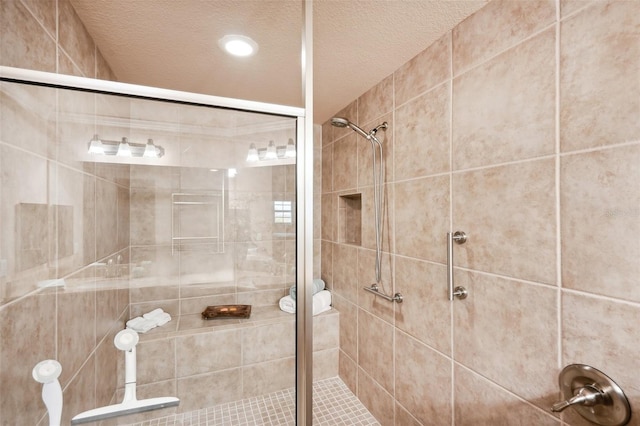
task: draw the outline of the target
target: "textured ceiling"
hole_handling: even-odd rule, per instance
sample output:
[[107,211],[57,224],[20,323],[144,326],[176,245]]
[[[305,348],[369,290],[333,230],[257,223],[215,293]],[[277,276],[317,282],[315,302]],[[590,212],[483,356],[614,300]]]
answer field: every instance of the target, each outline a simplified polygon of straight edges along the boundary
[[[213,95],[302,107],[300,65],[302,10],[301,1],[288,0],[71,0],[78,14],[120,81]],[[321,123],[432,43],[458,23],[484,5],[486,0],[461,1],[445,0],[317,0],[313,2],[314,16],[314,122]],[[248,58],[232,58],[219,49],[216,41],[227,34],[242,34],[253,38],[259,45],[258,54]]]

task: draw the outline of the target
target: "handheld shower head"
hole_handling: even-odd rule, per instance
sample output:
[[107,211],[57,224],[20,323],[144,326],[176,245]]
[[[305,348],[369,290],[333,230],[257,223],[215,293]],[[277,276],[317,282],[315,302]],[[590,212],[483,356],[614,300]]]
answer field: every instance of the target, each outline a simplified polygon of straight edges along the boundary
[[364,138],[369,139],[369,135],[362,129],[358,126],[351,122],[345,118],[341,117],[335,117],[331,119],[331,124],[336,127],[342,128],[349,127],[357,133],[364,137]]
[[331,120],[331,124],[336,127],[343,128],[348,126],[349,122],[347,119],[340,117],[333,117]]

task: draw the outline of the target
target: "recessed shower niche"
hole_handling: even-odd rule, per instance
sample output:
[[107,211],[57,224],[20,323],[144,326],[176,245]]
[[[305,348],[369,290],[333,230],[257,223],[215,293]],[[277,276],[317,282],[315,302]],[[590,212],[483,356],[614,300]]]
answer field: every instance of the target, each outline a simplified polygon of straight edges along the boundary
[[361,225],[362,223],[362,198],[360,193],[356,193],[352,194],[339,195],[338,229],[339,235],[339,241],[346,244],[361,245],[362,237]]

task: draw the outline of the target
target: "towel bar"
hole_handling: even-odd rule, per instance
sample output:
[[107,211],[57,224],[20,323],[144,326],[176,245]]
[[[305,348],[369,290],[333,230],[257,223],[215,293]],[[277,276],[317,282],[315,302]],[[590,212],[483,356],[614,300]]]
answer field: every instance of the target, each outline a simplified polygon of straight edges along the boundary
[[383,293],[379,291],[377,284],[373,283],[370,287],[363,287],[364,290],[374,294],[383,298],[388,301],[392,302],[401,303],[403,302],[403,296],[399,293],[395,293],[394,296],[390,296]]

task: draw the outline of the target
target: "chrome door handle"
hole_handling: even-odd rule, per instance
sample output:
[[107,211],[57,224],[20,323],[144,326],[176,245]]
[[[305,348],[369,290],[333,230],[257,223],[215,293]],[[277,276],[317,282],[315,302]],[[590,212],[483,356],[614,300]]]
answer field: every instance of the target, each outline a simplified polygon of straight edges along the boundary
[[468,294],[467,290],[463,287],[459,286],[454,288],[453,267],[453,242],[459,244],[463,244],[467,241],[467,237],[465,233],[461,231],[457,231],[453,233],[447,233],[447,270],[448,292],[448,300],[453,301],[455,296],[460,299],[465,299]]

